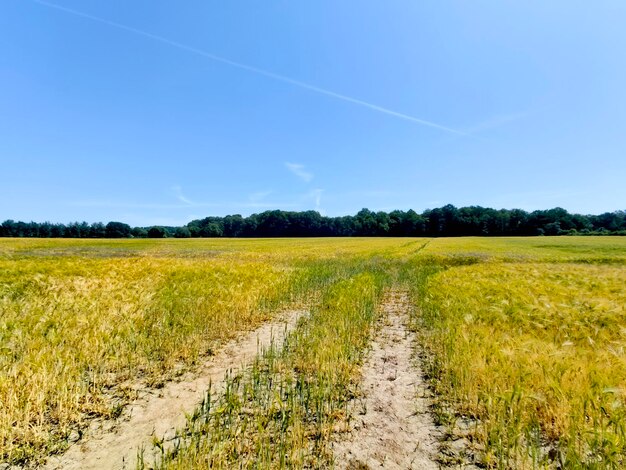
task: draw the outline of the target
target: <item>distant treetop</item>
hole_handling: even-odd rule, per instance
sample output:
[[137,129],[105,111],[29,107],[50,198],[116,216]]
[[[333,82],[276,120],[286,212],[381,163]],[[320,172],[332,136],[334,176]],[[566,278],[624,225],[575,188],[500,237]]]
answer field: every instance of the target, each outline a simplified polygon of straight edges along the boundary
[[570,214],[566,209],[558,208],[529,212],[519,209],[495,209],[473,206],[458,208],[452,205],[447,205],[440,208],[429,209],[419,214],[413,211],[374,212],[364,208],[353,216],[326,217],[315,211],[298,212],[274,210],[248,216],[232,215],[194,220],[181,227],[131,227],[123,222],[95,223],[90,225],[85,222],[65,224],[5,221],[0,226],[0,237],[85,238],[156,238],[175,237],[179,238],[200,237],[342,237],[350,236],[413,237],[488,236],[585,235],[626,235],[626,214],[623,210],[595,215]]

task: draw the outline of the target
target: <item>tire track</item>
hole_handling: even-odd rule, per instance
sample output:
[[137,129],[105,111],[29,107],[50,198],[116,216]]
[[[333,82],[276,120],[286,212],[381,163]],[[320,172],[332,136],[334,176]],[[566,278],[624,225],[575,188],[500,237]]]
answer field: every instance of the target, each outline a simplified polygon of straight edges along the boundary
[[420,367],[415,358],[414,336],[408,327],[410,305],[406,291],[391,290],[386,293],[381,306],[383,313],[377,328],[378,333],[372,344],[372,351],[362,370],[362,388],[365,396],[354,401],[351,408],[353,418],[348,430],[333,446],[336,467],[342,469],[366,469],[375,468],[398,469],[438,469],[438,431],[429,412],[429,402],[424,396],[426,387]]
[[[162,440],[166,446],[171,444],[176,435],[176,430],[184,427],[186,423],[186,413],[192,413],[206,396],[209,387],[218,392],[228,371],[242,366],[252,361],[260,350],[274,344],[280,347],[286,336],[296,325],[305,312],[301,311],[292,311],[284,313],[281,318],[267,323],[241,338],[229,342],[214,356],[207,360],[195,374],[188,374],[180,381],[167,383],[161,390],[146,390],[144,395],[126,408],[120,421],[114,424],[94,426],[86,433],[86,437],[72,446],[61,456],[51,457],[43,468],[47,470],[68,469],[120,469],[135,468],[139,449],[153,449],[152,443],[155,439]],[[155,455],[145,451],[144,460],[147,465],[154,461]]]

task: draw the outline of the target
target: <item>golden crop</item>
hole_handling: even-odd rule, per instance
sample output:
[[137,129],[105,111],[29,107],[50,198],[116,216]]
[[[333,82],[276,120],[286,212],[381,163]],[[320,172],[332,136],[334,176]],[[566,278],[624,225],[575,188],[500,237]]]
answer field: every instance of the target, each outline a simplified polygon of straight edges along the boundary
[[411,291],[416,311],[412,312],[427,358],[428,370],[436,395],[436,415],[455,432],[455,423],[469,418],[471,446],[478,459],[491,467],[518,468],[526,466],[621,467],[626,453],[626,361],[624,354],[626,327],[626,237],[538,237],[534,238],[178,240],[0,240],[0,459],[16,463],[38,462],[68,445],[68,437],[95,416],[115,417],[132,398],[138,382],[154,387],[193,365],[238,333],[255,327],[296,302],[312,312],[291,335],[283,349],[264,352],[252,366],[229,378],[226,395],[210,398],[189,423],[192,437],[173,453],[164,453],[162,466],[174,468],[248,466],[316,466],[333,465],[327,447],[336,424],[345,417],[345,404],[358,390],[358,369],[372,335],[371,327],[382,290],[396,285]]
[[[423,322],[422,339],[432,354],[430,369],[440,401],[442,419],[448,418],[453,428],[457,418],[468,417],[473,421],[471,437],[476,448],[482,450],[484,464],[501,468],[515,468],[562,465],[568,468],[614,468],[623,466],[626,449],[626,357],[623,350],[626,344],[626,246],[621,239],[540,239],[494,240],[494,251],[488,249],[489,240],[469,242],[476,264],[452,267],[432,275],[418,290]],[[463,253],[464,240],[443,240],[437,249]],[[521,253],[524,262],[515,257]]]

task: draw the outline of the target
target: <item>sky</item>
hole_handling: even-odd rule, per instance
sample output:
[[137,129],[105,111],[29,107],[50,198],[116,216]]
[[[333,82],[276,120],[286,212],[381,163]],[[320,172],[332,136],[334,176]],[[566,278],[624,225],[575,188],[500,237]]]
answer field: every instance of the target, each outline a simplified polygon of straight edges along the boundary
[[69,222],[123,221],[132,225],[180,225],[209,215],[250,214],[272,209],[315,210],[329,216],[353,214],[364,207],[374,210],[423,210],[449,204],[532,210],[556,207],[587,214],[626,209],[626,3],[622,0],[593,2],[573,0],[486,1],[324,0],[305,2],[281,0],[167,0],[0,0],[0,219]]

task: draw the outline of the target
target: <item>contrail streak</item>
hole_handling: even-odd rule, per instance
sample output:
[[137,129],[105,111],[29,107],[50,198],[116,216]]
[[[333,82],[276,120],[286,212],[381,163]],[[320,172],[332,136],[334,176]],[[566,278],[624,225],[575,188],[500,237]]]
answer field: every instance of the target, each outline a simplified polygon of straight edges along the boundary
[[470,134],[432,122],[424,120],[361,100],[297,80],[259,68],[231,60],[179,42],[113,21],[108,20],[86,13],[42,0],[31,0],[35,3],[103,24],[141,36],[209,59],[218,62],[279,81],[326,96],[357,105],[385,114],[450,133],[463,136],[469,136]]

